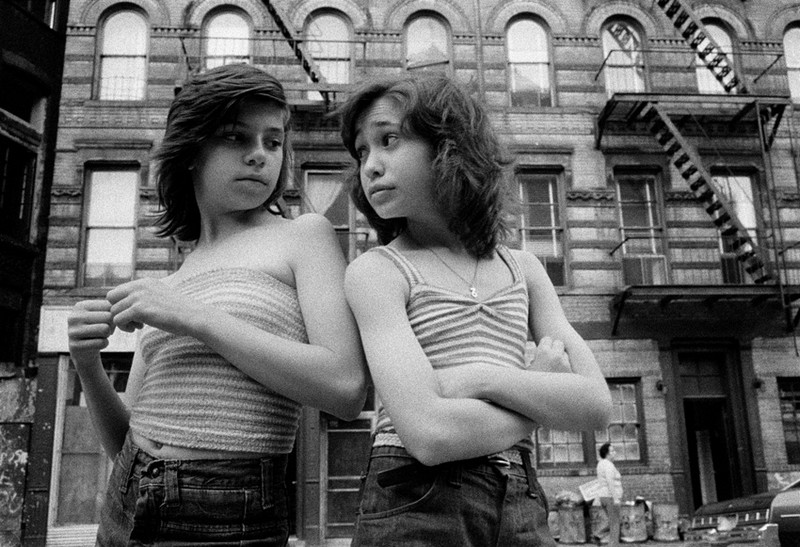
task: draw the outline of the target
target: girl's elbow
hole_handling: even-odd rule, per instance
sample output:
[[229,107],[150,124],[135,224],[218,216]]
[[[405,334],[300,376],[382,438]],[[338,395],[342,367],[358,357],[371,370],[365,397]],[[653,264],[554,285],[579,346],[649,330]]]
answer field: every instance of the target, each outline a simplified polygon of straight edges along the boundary
[[332,413],[342,420],[349,421],[355,420],[360,414],[363,411],[367,396],[367,385],[366,378],[362,376],[357,378],[353,378],[340,384],[338,390],[338,403]]

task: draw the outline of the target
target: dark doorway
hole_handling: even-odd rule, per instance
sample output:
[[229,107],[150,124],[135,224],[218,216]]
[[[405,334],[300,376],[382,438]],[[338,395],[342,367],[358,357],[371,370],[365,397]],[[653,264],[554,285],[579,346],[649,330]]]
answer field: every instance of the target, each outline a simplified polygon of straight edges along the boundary
[[679,389],[685,439],[685,464],[689,474],[684,483],[688,494],[686,500],[692,511],[704,503],[722,501],[753,492],[753,473],[742,384],[741,369],[733,349],[712,348],[678,350]]
[[734,497],[733,486],[735,479],[734,471],[737,466],[733,460],[736,456],[736,451],[732,450],[730,418],[726,408],[728,402],[720,397],[709,399],[684,399],[684,407],[694,508],[709,502],[729,499]]

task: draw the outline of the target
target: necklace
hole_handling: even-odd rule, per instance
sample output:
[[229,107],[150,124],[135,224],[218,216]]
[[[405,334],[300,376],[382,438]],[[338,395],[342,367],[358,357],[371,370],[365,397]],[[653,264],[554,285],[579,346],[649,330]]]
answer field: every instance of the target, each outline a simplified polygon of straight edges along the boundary
[[426,247],[444,266],[460,279],[466,283],[469,288],[469,292],[472,298],[478,299],[478,294],[476,286],[476,281],[478,272],[479,260],[476,258],[475,268],[471,282],[469,281],[461,275],[454,269],[437,253],[431,247]]

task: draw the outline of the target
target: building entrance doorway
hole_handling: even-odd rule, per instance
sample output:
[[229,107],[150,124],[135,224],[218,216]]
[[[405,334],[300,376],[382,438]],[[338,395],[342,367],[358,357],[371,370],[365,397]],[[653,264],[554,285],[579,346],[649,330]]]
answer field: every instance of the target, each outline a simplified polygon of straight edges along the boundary
[[687,441],[693,497],[693,503],[695,508],[705,503],[733,498],[734,471],[738,466],[735,461],[736,452],[731,445],[731,435],[730,418],[724,398],[695,399],[686,398],[684,402]]
[[753,492],[753,473],[740,367],[735,353],[727,348],[715,349],[690,349],[677,351],[679,405],[683,418],[685,468],[688,474],[685,478],[685,486],[691,511],[708,502],[722,501]]

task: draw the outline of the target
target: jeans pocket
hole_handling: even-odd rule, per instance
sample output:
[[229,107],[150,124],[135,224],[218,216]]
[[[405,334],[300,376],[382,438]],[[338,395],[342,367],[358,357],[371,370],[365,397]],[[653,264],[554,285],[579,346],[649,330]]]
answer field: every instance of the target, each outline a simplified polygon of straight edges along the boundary
[[[383,456],[372,459],[363,487],[359,517],[364,520],[383,518],[397,515],[411,511],[423,505],[435,496],[441,482],[438,470],[430,468],[424,468],[425,472],[408,473],[408,478],[404,480],[392,481],[391,485],[381,486],[378,482],[378,477],[381,472],[387,471],[391,472],[406,466],[415,461],[405,457],[397,457]],[[424,467],[417,463],[412,464]]]

